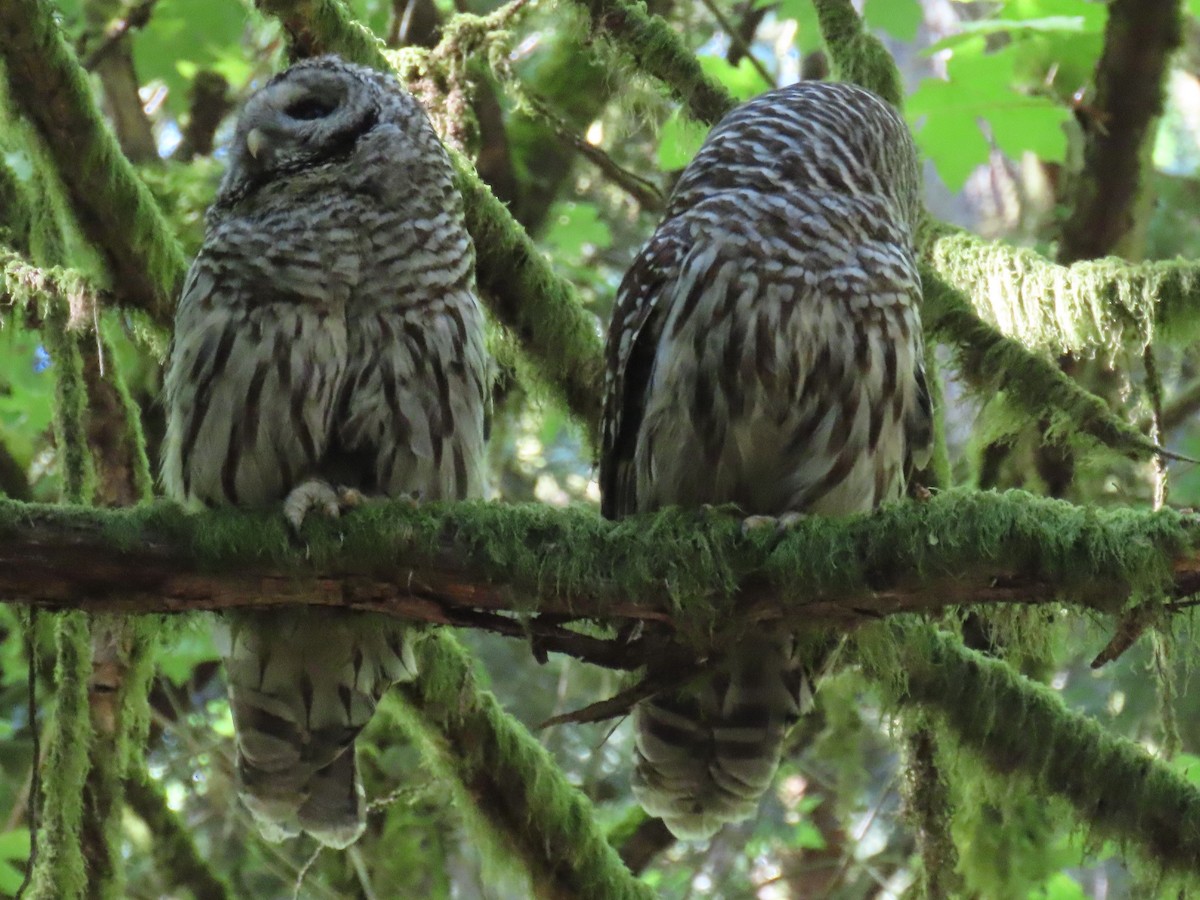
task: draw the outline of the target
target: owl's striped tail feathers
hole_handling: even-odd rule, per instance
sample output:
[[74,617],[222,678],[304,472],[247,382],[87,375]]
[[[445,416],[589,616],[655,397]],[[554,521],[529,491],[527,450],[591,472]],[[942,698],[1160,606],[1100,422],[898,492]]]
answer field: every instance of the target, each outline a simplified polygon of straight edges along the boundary
[[417,672],[408,632],[397,620],[377,615],[313,609],[227,614],[218,636],[225,662],[236,740],[241,794],[265,838],[276,842],[306,831],[327,846],[342,848],[354,843],[365,828],[364,794],[356,765],[354,740],[371,717],[383,692],[395,682],[412,680]]
[[707,673],[686,688],[656,696],[635,706],[634,719],[637,762],[633,780],[634,795],[648,813],[660,817],[675,836],[682,839],[708,839],[726,823],[747,819],[755,813],[761,796],[768,790],[779,765],[785,733],[811,703],[807,680],[795,656],[792,637],[762,634],[744,639],[729,652],[718,672]]

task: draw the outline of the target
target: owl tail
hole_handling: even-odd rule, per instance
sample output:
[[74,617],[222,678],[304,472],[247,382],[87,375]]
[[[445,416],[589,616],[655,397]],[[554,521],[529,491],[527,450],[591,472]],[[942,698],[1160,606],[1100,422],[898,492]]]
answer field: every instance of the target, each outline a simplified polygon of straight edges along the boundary
[[416,664],[405,628],[393,619],[377,615],[315,610],[228,614],[218,635],[225,661],[234,724],[241,795],[267,840],[278,841],[306,831],[327,846],[343,848],[357,840],[365,826],[364,794],[357,770],[354,741],[371,717],[382,694],[391,684],[416,677]]
[[780,760],[785,733],[812,701],[806,678],[792,652],[792,637],[761,634],[741,641],[727,656],[718,672],[707,674],[684,689],[644,701],[634,709],[637,762],[633,780],[634,795],[648,813],[660,817],[675,836],[682,839],[708,839],[726,823],[752,817],[764,792],[769,788]]

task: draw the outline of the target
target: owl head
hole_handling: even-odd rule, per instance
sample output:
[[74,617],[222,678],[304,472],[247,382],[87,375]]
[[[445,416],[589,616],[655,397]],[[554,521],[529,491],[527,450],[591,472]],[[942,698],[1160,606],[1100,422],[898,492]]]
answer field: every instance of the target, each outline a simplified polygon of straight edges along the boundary
[[438,143],[425,113],[417,101],[399,86],[393,77],[330,55],[305,60],[277,75],[249,98],[240,116],[230,151],[230,166],[218,191],[217,206],[227,206],[254,192],[258,187],[280,176],[290,176],[350,158],[362,141],[385,127],[391,136],[409,137],[417,150]]

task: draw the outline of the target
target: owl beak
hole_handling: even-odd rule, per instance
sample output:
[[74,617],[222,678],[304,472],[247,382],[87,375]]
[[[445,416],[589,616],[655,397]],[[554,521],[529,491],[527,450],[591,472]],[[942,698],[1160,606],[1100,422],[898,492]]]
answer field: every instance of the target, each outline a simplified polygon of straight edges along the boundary
[[245,141],[247,149],[253,159],[257,160],[264,148],[266,143],[266,137],[262,130],[256,128],[251,130],[247,133]]

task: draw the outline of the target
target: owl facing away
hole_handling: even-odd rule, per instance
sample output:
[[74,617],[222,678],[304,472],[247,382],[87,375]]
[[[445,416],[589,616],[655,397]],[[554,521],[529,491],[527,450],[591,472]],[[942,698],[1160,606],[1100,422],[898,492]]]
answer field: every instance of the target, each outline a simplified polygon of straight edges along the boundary
[[[920,213],[920,178],[915,149],[904,121],[880,98],[852,85],[808,82],[765,93],[735,109],[715,127],[673,190],[665,217],[622,281],[607,345],[607,384],[600,477],[603,513],[613,518],[670,505],[735,504],[749,515],[783,517],[790,513],[840,515],[868,511],[903,494],[907,470],[927,460],[932,432],[919,315],[921,291],[912,236]],[[633,792],[680,837],[706,838],[724,824],[753,814],[779,763],[784,733],[802,707],[805,674],[788,635],[750,632],[716,669],[686,688],[643,701],[634,711],[637,758]]]
[[[474,258],[449,160],[421,107],[391,77],[329,56],[301,62],[269,81],[245,103],[230,150],[230,165],[207,217],[205,238],[180,298],[165,385],[167,424],[161,475],[169,497],[189,505],[269,508],[284,503],[295,520],[313,506],[336,510],[338,493],[350,488],[366,496],[458,499],[482,496],[489,369],[482,312],[474,284]],[[242,794],[265,836],[277,840],[306,830],[327,845],[344,847],[360,836],[366,817],[353,744],[388,685],[417,676],[406,629],[387,616],[298,608],[228,614],[223,621],[223,651],[233,713]]]

